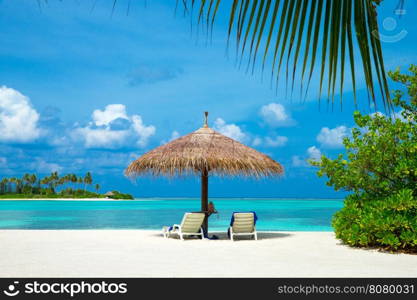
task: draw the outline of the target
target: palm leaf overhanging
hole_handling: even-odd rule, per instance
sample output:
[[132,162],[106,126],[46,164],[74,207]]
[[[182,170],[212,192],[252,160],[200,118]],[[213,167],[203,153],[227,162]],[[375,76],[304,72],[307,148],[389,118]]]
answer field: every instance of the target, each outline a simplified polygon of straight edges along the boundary
[[[263,72],[267,64],[271,65],[271,78],[278,86],[281,70],[285,71],[286,83],[292,80],[292,91],[296,80],[301,82],[301,91],[303,95],[303,85],[307,91],[314,73],[315,68],[319,67],[320,75],[319,98],[324,90],[333,104],[335,92],[339,89],[341,101],[345,78],[345,63],[349,63],[355,103],[356,99],[357,66],[355,64],[355,47],[359,50],[360,60],[369,98],[376,104],[376,94],[374,80],[378,83],[384,106],[389,109],[391,105],[380,41],[378,37],[378,30],[376,6],[382,0],[232,0],[231,4],[228,31],[229,43],[234,36],[237,55],[241,63],[245,56],[248,62],[247,69],[253,72],[258,61]],[[182,0],[185,12],[198,11],[198,23],[212,29],[214,23],[222,0]]]
[[[349,62],[355,104],[356,106],[356,85],[355,48],[358,47],[362,70],[369,98],[376,105],[375,77],[380,90],[383,104],[388,111],[392,108],[387,81],[378,29],[376,6],[380,4],[383,0],[228,0],[226,4],[231,2],[228,32],[228,45],[231,37],[235,36],[237,57],[241,62],[246,55],[248,62],[247,68],[254,71],[256,63],[261,59],[262,73],[267,63],[271,63],[271,81],[274,80],[277,88],[282,68],[284,64],[287,86],[290,79],[292,92],[297,78],[297,70],[301,87],[301,95],[306,82],[305,94],[306,94],[316,67],[320,62],[319,100],[324,89],[327,90],[328,100],[334,101],[337,84],[340,92],[340,102],[342,103],[343,91],[345,79],[345,63]],[[184,13],[192,13],[194,9],[198,10],[198,24],[205,25],[207,32],[212,31],[218,11],[223,8],[221,0],[177,0],[176,10],[180,1],[183,5]],[[404,0],[399,0],[399,7],[404,6]],[[128,0],[127,15],[132,1]],[[118,0],[113,0],[113,12]]]

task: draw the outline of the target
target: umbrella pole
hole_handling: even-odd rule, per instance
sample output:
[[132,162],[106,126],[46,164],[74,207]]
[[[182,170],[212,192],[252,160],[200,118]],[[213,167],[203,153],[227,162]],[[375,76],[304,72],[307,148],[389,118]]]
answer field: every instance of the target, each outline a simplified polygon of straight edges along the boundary
[[201,211],[205,212],[206,214],[203,224],[203,230],[206,237],[208,234],[208,218],[207,214],[208,208],[208,172],[206,169],[202,170],[201,179]]

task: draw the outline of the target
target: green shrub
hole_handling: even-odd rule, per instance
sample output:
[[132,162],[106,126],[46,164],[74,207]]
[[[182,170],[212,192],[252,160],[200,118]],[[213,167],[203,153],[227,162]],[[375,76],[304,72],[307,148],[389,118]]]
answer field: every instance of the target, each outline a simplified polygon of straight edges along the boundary
[[364,115],[358,112],[353,113],[356,126],[352,130],[350,137],[344,139],[346,154],[340,154],[335,160],[322,156],[320,161],[312,161],[311,164],[319,167],[318,176],[328,176],[327,185],[333,186],[335,190],[344,190],[353,193],[346,198],[344,208],[335,214],[332,223],[337,237],[350,246],[379,247],[390,251],[401,250],[417,252],[417,66],[410,66],[411,75],[401,74],[397,71],[390,74],[391,78],[402,85],[408,91],[409,99],[402,101],[403,91],[399,90],[395,91],[393,101],[402,110],[397,115],[391,116],[382,114]]
[[365,195],[357,195],[355,194],[348,196],[344,203],[344,207],[334,215],[332,223],[336,233],[336,237],[342,240],[348,245],[362,247],[380,247],[389,250],[396,250],[417,251],[417,198],[413,196],[413,191],[408,189],[404,189],[386,198],[372,199]]
[[129,200],[133,200],[135,198],[132,195],[128,194],[121,193],[117,191],[112,191],[113,195],[109,196],[110,198],[114,199],[127,200],[125,199]]

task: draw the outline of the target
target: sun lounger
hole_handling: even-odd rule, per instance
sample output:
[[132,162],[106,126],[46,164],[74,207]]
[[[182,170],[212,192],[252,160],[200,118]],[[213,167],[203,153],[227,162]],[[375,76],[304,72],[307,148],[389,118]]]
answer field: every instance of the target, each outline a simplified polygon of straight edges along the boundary
[[195,236],[201,236],[201,239],[204,239],[204,235],[202,227],[203,222],[205,217],[205,213],[185,213],[180,225],[176,224],[170,227],[164,226],[162,230],[164,237],[167,238],[172,234],[178,234],[181,240],[184,240],[184,235]]
[[256,223],[257,217],[255,212],[234,212],[231,219],[230,226],[228,231],[228,235],[233,242],[234,240],[234,236],[249,235],[253,235],[255,240],[257,240]]

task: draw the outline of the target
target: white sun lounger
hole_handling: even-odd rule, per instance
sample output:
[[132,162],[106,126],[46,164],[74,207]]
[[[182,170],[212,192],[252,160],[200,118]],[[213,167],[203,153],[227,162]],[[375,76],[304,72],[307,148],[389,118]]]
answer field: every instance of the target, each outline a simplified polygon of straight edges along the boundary
[[175,224],[171,227],[164,226],[162,229],[163,237],[168,238],[172,234],[178,234],[181,240],[184,240],[184,236],[186,235],[201,236],[201,239],[204,239],[204,235],[202,227],[203,222],[205,217],[205,213],[185,213],[180,225]]
[[249,213],[234,213],[233,216],[234,219],[232,224],[229,229],[230,238],[233,242],[234,240],[234,236],[245,235],[253,235],[255,240],[257,240],[257,235],[255,223],[255,214],[251,212],[247,212]]

